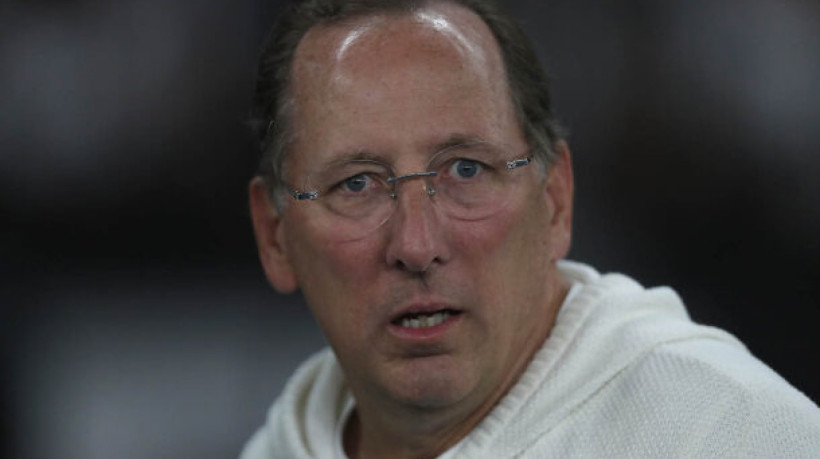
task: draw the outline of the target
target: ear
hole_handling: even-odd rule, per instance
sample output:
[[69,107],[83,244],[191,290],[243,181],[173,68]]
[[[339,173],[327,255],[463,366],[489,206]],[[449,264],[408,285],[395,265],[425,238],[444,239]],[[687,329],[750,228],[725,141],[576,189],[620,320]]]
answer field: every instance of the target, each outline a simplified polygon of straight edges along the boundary
[[553,203],[553,211],[550,224],[551,239],[553,243],[551,257],[552,261],[557,261],[565,257],[569,251],[571,240],[574,186],[572,165],[569,147],[564,140],[554,143],[554,149],[557,159],[548,169],[546,181],[546,190],[549,202]]
[[289,293],[295,291],[298,286],[297,280],[287,254],[285,242],[285,234],[281,216],[271,201],[268,190],[262,178],[258,176],[251,180],[249,187],[249,195],[253,226],[255,234],[259,256],[268,280],[275,289],[281,293]]

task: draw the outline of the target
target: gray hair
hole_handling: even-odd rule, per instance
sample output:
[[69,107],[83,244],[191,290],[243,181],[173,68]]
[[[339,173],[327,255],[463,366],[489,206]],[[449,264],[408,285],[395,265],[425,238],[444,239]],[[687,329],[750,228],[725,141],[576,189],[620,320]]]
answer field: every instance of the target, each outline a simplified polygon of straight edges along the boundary
[[494,0],[308,0],[292,3],[276,22],[262,49],[258,63],[257,80],[250,121],[260,143],[261,154],[258,175],[263,178],[277,206],[281,209],[283,204],[278,191],[283,189],[283,167],[285,156],[292,141],[291,116],[293,101],[289,90],[293,59],[298,45],[307,32],[315,26],[337,24],[353,18],[386,13],[398,14],[409,13],[435,1],[448,2],[462,6],[474,12],[488,25],[499,45],[516,116],[535,159],[545,168],[555,161],[554,143],[563,138],[563,129],[552,114],[548,76],[540,65],[531,43],[516,21],[501,10]]

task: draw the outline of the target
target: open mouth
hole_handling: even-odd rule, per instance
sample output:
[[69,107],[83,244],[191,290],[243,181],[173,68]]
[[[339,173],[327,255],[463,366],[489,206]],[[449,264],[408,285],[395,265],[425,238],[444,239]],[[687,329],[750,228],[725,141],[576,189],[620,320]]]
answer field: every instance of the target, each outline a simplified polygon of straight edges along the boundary
[[444,310],[434,311],[427,313],[408,313],[392,321],[392,324],[400,327],[413,329],[428,328],[442,324],[452,317],[462,313],[458,311],[446,309]]

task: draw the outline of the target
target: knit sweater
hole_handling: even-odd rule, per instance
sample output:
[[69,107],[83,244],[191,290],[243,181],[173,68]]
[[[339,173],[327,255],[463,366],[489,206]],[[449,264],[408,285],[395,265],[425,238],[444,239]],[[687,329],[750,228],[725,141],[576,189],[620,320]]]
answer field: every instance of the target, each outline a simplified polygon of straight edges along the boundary
[[[450,458],[641,457],[815,457],[820,457],[820,411],[816,405],[752,355],[737,339],[722,330],[693,323],[676,293],[667,287],[646,289],[628,277],[617,274],[601,275],[586,265],[565,261],[558,263],[562,274],[577,286],[575,295],[562,306],[550,335],[511,390],[466,438],[445,454]],[[267,424],[247,443],[241,459],[300,458],[337,458],[345,404],[352,400],[340,368],[331,350],[325,349],[304,363],[295,373],[269,412]]]

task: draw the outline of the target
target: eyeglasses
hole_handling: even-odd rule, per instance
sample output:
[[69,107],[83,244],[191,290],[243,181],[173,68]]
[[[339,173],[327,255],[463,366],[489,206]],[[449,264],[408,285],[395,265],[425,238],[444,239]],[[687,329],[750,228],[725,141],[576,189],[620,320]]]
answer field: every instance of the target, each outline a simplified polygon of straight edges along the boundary
[[452,147],[439,152],[429,161],[426,171],[397,176],[391,167],[381,162],[367,159],[354,159],[335,162],[308,176],[305,181],[308,191],[300,191],[287,185],[290,195],[298,201],[317,201],[326,212],[323,222],[338,240],[355,240],[366,236],[384,224],[395,211],[398,195],[398,185],[414,179],[424,180],[424,189],[436,206],[448,217],[460,220],[475,221],[488,218],[496,214],[508,204],[515,186],[514,171],[531,163],[532,156],[508,159],[494,149],[488,148],[483,145],[479,147]]

